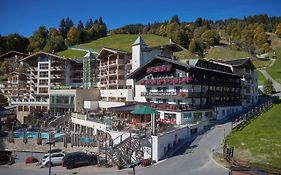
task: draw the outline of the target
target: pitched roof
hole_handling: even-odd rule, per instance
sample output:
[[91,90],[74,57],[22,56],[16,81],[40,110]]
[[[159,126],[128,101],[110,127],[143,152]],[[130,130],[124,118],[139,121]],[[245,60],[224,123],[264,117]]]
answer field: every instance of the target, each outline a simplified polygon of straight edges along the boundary
[[23,61],[33,57],[37,55],[41,55],[40,54],[51,56],[59,59],[69,60],[66,58],[64,58],[60,56],[53,54],[41,51],[37,52],[26,57],[25,57],[19,61]]
[[0,54],[0,58],[2,58],[10,54],[18,54],[23,56],[27,56],[29,54],[20,52],[16,51],[12,51],[14,50],[10,51],[1,55]]
[[192,65],[186,64],[177,60],[174,60],[170,58],[162,57],[158,56],[151,59],[144,64],[133,72],[128,76],[129,80],[131,78],[135,78],[137,81],[141,79],[145,76],[146,76],[146,66],[151,64],[154,65],[154,64],[159,62],[159,60],[162,61],[170,63],[176,65],[181,69],[183,70],[192,69],[196,69],[200,71],[202,70],[207,71],[209,71],[217,73],[221,73],[233,76],[236,76],[241,77],[238,75],[233,73],[220,71],[221,70],[212,69],[201,67],[196,66]]
[[222,62],[236,67],[240,67],[248,65],[252,68],[255,69],[255,67],[252,62],[250,58],[242,58],[244,59],[239,59],[227,60],[223,60]]
[[138,37],[132,45],[132,46],[139,45],[143,45],[148,46],[142,38],[143,37],[139,36]]
[[114,53],[112,54],[128,54],[128,52],[116,49],[106,47],[102,48],[102,49],[99,53],[96,58],[99,59],[99,57],[101,57],[104,53],[106,55],[110,53],[110,54]]

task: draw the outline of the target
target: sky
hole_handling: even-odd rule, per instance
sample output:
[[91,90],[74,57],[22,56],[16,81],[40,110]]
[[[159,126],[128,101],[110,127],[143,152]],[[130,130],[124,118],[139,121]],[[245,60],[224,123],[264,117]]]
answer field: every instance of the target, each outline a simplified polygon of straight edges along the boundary
[[43,25],[47,27],[47,28],[54,27],[58,28],[60,20],[63,18],[70,17],[76,25],[79,20],[82,20],[84,24],[90,18],[95,19],[101,16],[109,29],[114,29],[129,24],[146,24],[156,22],[161,22],[165,20],[169,20],[173,15],[178,15],[180,20],[190,22],[199,17],[211,20],[227,19],[231,17],[236,18],[258,14],[267,14],[271,16],[281,16],[281,0],[143,0],[139,1],[133,0],[98,0],[100,1],[94,0],[0,0],[0,35],[6,35],[12,33],[19,33],[19,34],[27,37],[32,35],[32,34],[39,26]]

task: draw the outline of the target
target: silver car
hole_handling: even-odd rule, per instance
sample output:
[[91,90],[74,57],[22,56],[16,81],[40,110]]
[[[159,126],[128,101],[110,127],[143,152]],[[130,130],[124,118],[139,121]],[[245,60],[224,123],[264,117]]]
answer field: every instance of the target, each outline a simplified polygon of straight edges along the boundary
[[49,155],[50,154],[45,155],[42,160],[42,166],[48,166],[46,167],[57,165],[61,165],[62,163],[62,159],[64,158],[65,154],[63,153],[52,153],[50,158]]

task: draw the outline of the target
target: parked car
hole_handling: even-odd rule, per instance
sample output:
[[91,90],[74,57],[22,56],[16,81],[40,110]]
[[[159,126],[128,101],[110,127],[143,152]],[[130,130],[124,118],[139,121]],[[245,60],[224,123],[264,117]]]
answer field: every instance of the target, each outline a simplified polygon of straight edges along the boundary
[[[65,156],[65,154],[63,153],[52,153],[50,158],[49,155],[49,154],[44,156],[42,160],[42,166],[48,166],[46,167],[57,165],[61,165],[62,163],[62,161]],[[51,161],[50,159],[51,157]]]
[[50,154],[57,153],[63,153],[64,155],[64,151],[61,149],[52,149],[52,150],[47,152],[44,156],[44,157],[49,156],[50,152],[52,153]]
[[97,164],[97,156],[93,154],[88,154],[84,152],[73,152],[68,154],[63,158],[63,162],[62,165],[68,169],[72,169],[76,167],[91,165],[93,165]]

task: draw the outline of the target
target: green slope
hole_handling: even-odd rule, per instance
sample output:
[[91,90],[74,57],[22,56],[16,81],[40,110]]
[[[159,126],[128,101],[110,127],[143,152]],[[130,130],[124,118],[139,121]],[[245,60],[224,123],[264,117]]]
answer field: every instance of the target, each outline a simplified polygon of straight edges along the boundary
[[281,120],[281,115],[280,117],[281,109],[281,104],[277,104],[272,108],[268,111],[260,115],[259,117],[252,121],[247,125],[243,129],[235,130],[231,133],[227,139],[227,144],[230,146],[234,146],[234,151],[235,157],[239,157],[237,158],[266,166],[269,165],[279,168],[281,168],[281,153],[280,149],[281,145],[281,124],[280,126]]
[[[80,44],[73,47],[88,49],[93,50],[99,52],[103,47],[107,47],[124,51],[131,52],[131,46],[135,40],[136,40],[139,35],[125,34],[115,34],[117,35],[113,35],[105,37],[92,41],[88,43]],[[156,35],[152,34],[145,34],[141,35],[145,42],[150,46],[157,46],[162,45],[169,44],[169,38]],[[183,47],[183,51],[179,52],[174,55],[178,56],[181,59],[194,58],[195,56]],[[75,51],[71,51],[69,55],[73,58],[74,57],[79,57],[80,54],[81,56],[81,53]],[[67,50],[59,53],[60,54],[62,54],[67,53],[68,55],[70,49]]]
[[207,55],[205,56],[206,58],[221,59],[226,59],[243,58],[250,57],[250,54],[245,52],[233,50],[229,48],[219,47],[212,47],[214,48],[210,48],[207,52]]
[[276,60],[273,66],[272,66],[268,68],[267,67],[267,71],[272,77],[274,79],[280,83],[281,83],[281,48],[277,48],[279,49],[276,49]]
[[61,52],[56,53],[58,54],[58,55],[63,57],[63,56],[67,58],[81,58],[88,52],[77,50],[76,50],[69,49],[65,50]]

